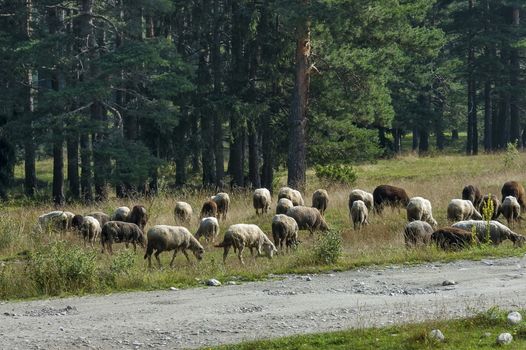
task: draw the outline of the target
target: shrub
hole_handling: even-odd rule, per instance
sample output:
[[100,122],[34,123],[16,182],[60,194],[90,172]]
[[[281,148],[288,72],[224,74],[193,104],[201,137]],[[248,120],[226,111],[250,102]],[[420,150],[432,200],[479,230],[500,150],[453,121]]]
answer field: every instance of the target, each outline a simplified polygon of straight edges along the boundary
[[96,285],[96,277],[97,273],[96,262],[96,253],[92,250],[85,250],[77,246],[72,245],[62,241],[57,241],[48,246],[41,247],[39,250],[30,254],[27,266],[27,272],[30,277],[35,283],[41,294],[53,295],[57,295],[64,292],[74,292],[94,290]]
[[316,263],[329,264],[335,264],[342,255],[342,247],[343,241],[341,235],[338,231],[333,231],[331,230],[325,234],[320,236],[317,240],[313,249],[314,259]]
[[519,150],[518,152],[516,143],[514,143],[508,142],[506,148],[506,152],[504,156],[504,165],[506,168],[510,168],[514,166],[518,166],[518,161],[520,157]]
[[357,177],[356,173],[352,166],[348,165],[332,165],[316,165],[315,168],[316,175],[320,180],[325,181],[335,182],[347,185],[352,185],[356,182]]
[[136,254],[130,249],[125,249],[127,250],[122,250],[117,253],[113,258],[110,267],[110,271],[114,274],[128,273],[130,269],[134,264]]

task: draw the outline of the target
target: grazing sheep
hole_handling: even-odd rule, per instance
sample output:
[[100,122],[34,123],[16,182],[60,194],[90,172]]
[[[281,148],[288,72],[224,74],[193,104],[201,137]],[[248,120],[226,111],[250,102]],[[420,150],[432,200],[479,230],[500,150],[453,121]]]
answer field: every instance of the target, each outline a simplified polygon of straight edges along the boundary
[[265,188],[259,188],[254,191],[253,196],[253,204],[254,208],[256,211],[256,215],[259,215],[259,209],[261,209],[262,213],[267,213],[270,208],[271,202],[271,195],[269,190]]
[[139,227],[135,224],[121,221],[108,221],[102,228],[101,237],[102,253],[104,253],[106,246],[111,254],[113,254],[112,246],[113,242],[120,243],[124,242],[127,249],[129,243],[133,243],[135,253],[136,249],[136,244],[138,244],[144,248],[145,244],[145,238],[143,233]]
[[110,222],[110,217],[106,214],[102,212],[93,212],[86,215],[89,216],[93,217],[98,220],[101,227],[103,227],[109,220]]
[[327,231],[329,229],[327,224],[324,219],[321,215],[318,209],[310,207],[300,206],[295,206],[287,210],[286,215],[292,217],[297,223],[300,230],[309,230],[312,235],[315,230]]
[[[523,236],[514,232],[504,225],[497,221],[493,220],[489,222],[489,236],[490,240],[494,245],[498,245],[507,239],[511,240],[515,245],[520,247],[524,244],[526,237]],[[476,234],[479,241],[483,242],[486,241],[487,229],[487,221],[481,220],[469,220],[465,221],[461,221],[454,224],[451,226],[470,231],[475,227]]]
[[66,215],[67,219],[66,229],[72,229],[72,221],[75,216],[75,214],[71,212],[67,211],[62,212]]
[[382,213],[384,206],[398,207],[399,210],[401,206],[406,208],[409,201],[409,198],[405,190],[401,188],[389,185],[381,185],[376,187],[373,193],[374,207],[378,214]]
[[141,205],[135,205],[132,209],[128,216],[126,221],[135,224],[143,231],[148,221],[148,216],[147,211],[145,207]]
[[474,243],[478,243],[478,239],[477,236],[473,236],[471,232],[461,228],[453,227],[445,227],[437,230],[431,234],[431,240],[440,248],[444,250],[459,250],[470,246]]
[[350,192],[349,199],[348,203],[349,213],[351,209],[354,201],[359,200],[363,201],[365,204],[369,212],[372,212],[374,207],[373,204],[374,203],[373,194],[359,189],[356,189]]
[[470,200],[454,199],[448,204],[447,211],[447,217],[449,221],[455,222],[464,220],[475,219],[479,220],[482,219],[482,215],[476,210],[473,204]]
[[190,222],[193,212],[191,205],[185,202],[179,201],[175,203],[174,214],[175,222],[178,224],[184,224],[188,225]]
[[217,217],[217,212],[218,210],[217,205],[214,201],[210,200],[203,204],[200,215],[200,218],[211,217]]
[[211,238],[213,244],[215,239],[219,234],[219,224],[217,218],[213,217],[206,217],[201,220],[197,232],[195,233],[195,237],[198,241],[202,236],[205,237],[206,242],[208,243],[210,238]]
[[316,208],[319,210],[321,215],[323,216],[326,209],[327,209],[329,201],[329,197],[328,192],[324,189],[318,189],[313,193],[312,200],[312,207]]
[[265,255],[270,259],[277,250],[274,245],[257,225],[249,224],[236,224],[229,227],[224,236],[223,242],[222,242],[214,247],[224,247],[223,262],[225,263],[230,247],[234,247],[235,252],[237,248],[238,257],[242,265],[244,265],[242,254],[245,247],[249,248],[253,257],[254,255],[253,249],[256,248],[258,255],[259,256],[263,255],[262,249]]
[[219,219],[226,220],[230,204],[230,198],[228,194],[223,192],[221,192],[210,198],[217,204],[217,218]]
[[430,201],[421,197],[414,197],[410,199],[406,209],[407,209],[407,219],[410,223],[412,221],[419,220],[424,221],[435,227],[437,226],[437,222],[432,215],[432,209]]
[[353,223],[353,226],[354,230],[361,230],[362,226],[367,225],[368,225],[368,210],[366,204],[361,200],[355,200],[352,205],[350,212],[351,219]]
[[407,224],[404,229],[404,237],[405,243],[407,248],[420,245],[425,245],[429,244],[433,230],[432,226],[426,221],[416,220],[417,221],[412,221]]
[[294,206],[292,202],[287,198],[280,198],[278,202],[276,208],[276,214],[286,214],[286,213],[288,209],[293,207]]
[[178,251],[182,251],[189,262],[190,260],[187,251],[189,248],[197,259],[201,261],[204,253],[204,248],[193,235],[189,232],[187,228],[180,226],[156,225],[149,229],[147,233],[147,247],[144,259],[148,258],[148,266],[151,267],[151,256],[154,250],[156,250],[155,254],[154,254],[160,268],[161,264],[159,254],[165,251],[175,250],[169,266],[172,267]]
[[516,198],[512,196],[508,196],[504,198],[501,207],[501,211],[503,215],[507,220],[508,226],[513,227],[515,223],[521,219],[520,214],[520,206]]
[[283,214],[278,214],[273,217],[272,222],[272,231],[274,243],[277,248],[281,251],[283,251],[283,243],[287,244],[286,245],[286,250],[288,254],[289,248],[297,246],[298,240],[298,226],[296,222],[293,218]]
[[45,214],[40,215],[38,218],[38,227],[41,231],[47,228],[53,229],[61,231],[65,231],[68,226],[68,216],[62,211],[52,211]]
[[81,227],[84,220],[84,216],[78,214],[73,217],[71,224],[72,229],[79,230],[80,230]]
[[477,209],[479,207],[482,200],[482,196],[480,191],[476,186],[470,185],[468,185],[463,188],[462,195],[462,199],[466,200],[470,200]]
[[495,220],[500,216],[501,212],[501,203],[497,196],[492,194],[491,196],[485,194],[478,208],[480,214],[484,213],[483,212],[483,208],[490,199],[493,203],[493,212],[491,218],[491,220]]
[[501,190],[502,197],[502,201],[504,201],[505,197],[510,196],[512,196],[516,198],[521,208],[521,211],[524,210],[526,203],[526,193],[524,187],[519,183],[515,181],[509,181],[504,184]]
[[84,246],[87,240],[90,244],[93,248],[93,243],[101,233],[102,230],[99,221],[95,218],[91,216],[84,216],[82,224],[80,230],[84,240]]
[[284,188],[281,188],[278,194],[278,199],[285,198],[290,199],[294,206],[304,206],[304,201],[302,196],[300,192],[291,188],[287,187],[282,187]]
[[120,207],[116,208],[110,219],[113,221],[127,221],[127,218],[130,212],[130,210],[128,207],[124,206],[122,207]]

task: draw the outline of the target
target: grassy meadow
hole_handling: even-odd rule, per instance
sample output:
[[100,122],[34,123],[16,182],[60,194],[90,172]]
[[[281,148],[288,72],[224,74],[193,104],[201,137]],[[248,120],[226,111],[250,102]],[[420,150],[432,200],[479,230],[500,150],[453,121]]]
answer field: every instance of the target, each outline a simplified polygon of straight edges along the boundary
[[[516,326],[509,326],[505,319],[505,313],[495,309],[491,309],[486,312],[467,319],[428,322],[381,328],[357,329],[338,332],[294,336],[271,340],[250,342],[234,345],[221,346],[215,349],[228,350],[270,350],[274,349],[287,350],[299,349],[304,350],[318,349],[337,350],[349,349],[358,350],[374,349],[381,350],[424,350],[428,349],[455,350],[459,349],[468,350],[486,350],[500,348],[515,350],[526,348],[526,328],[523,324]],[[505,346],[496,345],[496,337],[503,332],[511,333],[513,337],[513,342]],[[434,329],[440,329],[445,337],[445,342],[439,342],[428,335]]]
[[[318,235],[311,237],[307,231],[300,232],[301,245],[294,253],[279,255],[271,260],[264,258],[251,259],[249,251],[245,252],[246,265],[242,267],[231,250],[225,266],[222,262],[222,250],[205,244],[206,254],[202,262],[197,262],[190,253],[191,263],[187,262],[182,254],[178,254],[173,270],[168,267],[172,252],[161,253],[163,269],[148,269],[142,248],[135,253],[119,244],[114,245],[115,255],[100,254],[100,244],[84,248],[80,237],[73,233],[62,234],[55,232],[35,233],[34,228],[38,216],[54,209],[52,205],[14,202],[4,207],[0,214],[0,299],[18,299],[130,290],[144,290],[196,286],[206,279],[249,281],[267,278],[271,274],[300,273],[313,273],[331,270],[344,270],[359,266],[425,262],[521,255],[526,252],[526,248],[513,248],[509,241],[498,247],[476,247],[462,252],[442,252],[433,247],[406,250],[402,234],[405,223],[405,210],[399,211],[387,209],[382,216],[370,216],[370,225],[360,232],[353,231],[348,215],[347,198],[352,187],[371,191],[379,184],[391,184],[405,188],[410,196],[421,196],[431,200],[434,216],[440,225],[446,225],[446,207],[451,198],[460,198],[463,185],[475,184],[485,193],[500,194],[501,185],[508,180],[526,182],[526,175],[523,171],[526,160],[526,154],[521,153],[511,159],[505,154],[482,155],[475,157],[455,156],[425,157],[405,156],[372,164],[356,166],[358,176],[357,183],[351,187],[326,183],[316,178],[313,172],[308,172],[308,188],[304,194],[306,205],[310,205],[312,192],[318,188],[325,188],[329,191],[330,201],[326,219],[332,229],[342,236],[342,255],[336,264],[326,265],[311,252],[320,244]],[[212,192],[165,192],[154,198],[135,201],[112,198],[108,202],[87,206],[76,204],[67,206],[65,210],[83,214],[98,210],[110,213],[118,206],[144,204],[150,215],[148,227],[157,224],[175,224],[172,211],[177,200],[188,201],[194,209],[194,217],[189,228],[192,233],[197,229],[197,215],[203,202]],[[270,236],[274,205],[268,214],[258,217],[252,207],[251,191],[230,193],[232,201],[228,219],[221,223],[220,239],[228,226],[235,223],[256,223]],[[526,234],[526,227],[517,227],[516,232]],[[281,174],[280,182],[285,183],[286,176]],[[50,169],[39,166],[39,176],[43,169]]]

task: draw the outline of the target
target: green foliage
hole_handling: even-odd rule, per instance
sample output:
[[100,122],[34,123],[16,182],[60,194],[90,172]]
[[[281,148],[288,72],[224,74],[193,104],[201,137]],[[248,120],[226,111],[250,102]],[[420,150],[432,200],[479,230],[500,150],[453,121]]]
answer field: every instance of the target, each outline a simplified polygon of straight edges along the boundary
[[352,185],[356,182],[357,176],[356,172],[353,167],[349,165],[337,164],[332,164],[330,165],[315,165],[315,171],[316,175],[319,179],[323,181],[327,181],[330,183],[336,183],[348,185]]
[[46,295],[58,295],[65,292],[70,292],[89,291],[95,288],[97,281],[97,268],[96,261],[97,253],[92,250],[85,250],[80,247],[70,244],[64,241],[57,241],[47,246],[43,246],[29,256],[27,264],[27,273],[35,283],[40,293]]
[[313,252],[314,262],[321,264],[336,264],[340,258],[342,254],[343,246],[343,240],[339,231],[331,230],[326,233],[321,235],[318,237],[314,247]]
[[514,143],[509,142],[506,146],[506,151],[503,158],[504,166],[506,168],[516,167],[519,165],[518,163],[520,156],[517,147],[516,143]]

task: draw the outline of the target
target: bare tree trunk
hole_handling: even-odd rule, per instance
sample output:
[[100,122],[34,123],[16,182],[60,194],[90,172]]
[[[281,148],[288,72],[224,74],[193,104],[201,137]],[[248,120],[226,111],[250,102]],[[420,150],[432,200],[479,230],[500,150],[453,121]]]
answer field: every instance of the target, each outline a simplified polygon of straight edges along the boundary
[[[512,48],[510,55],[510,82],[511,86],[510,101],[510,141],[520,146],[521,142],[520,105],[520,98],[521,94],[519,86],[520,68],[519,53],[517,48]],[[519,27],[520,23],[520,11],[518,5],[513,5],[512,18],[512,22],[514,29]]]
[[81,177],[80,181],[81,189],[81,195],[82,199],[86,202],[90,202],[93,198],[92,187],[92,177],[91,154],[91,143],[89,135],[87,132],[82,132],[80,138],[80,147],[81,169]]
[[484,90],[484,98],[485,102],[484,103],[484,147],[486,152],[490,152],[492,148],[493,143],[492,138],[492,96],[491,98],[492,91],[491,82],[488,80],[486,80]]
[[69,190],[70,194],[73,199],[80,199],[79,168],[79,146],[78,135],[76,131],[70,130],[67,139],[67,177],[69,186]]
[[[214,95],[216,99],[219,99],[222,94],[222,69],[221,44],[222,23],[221,0],[213,0],[213,23],[211,57],[214,81]],[[222,109],[217,107],[213,117],[214,148],[215,164],[215,183],[217,188],[222,188],[223,184],[224,172],[223,137],[223,119],[221,114]]]
[[[466,155],[472,155],[476,154],[475,147],[477,141],[476,138],[476,88],[474,75],[475,53],[472,41],[472,29],[470,28],[468,35],[468,56],[467,60],[468,78],[467,99],[468,97],[467,108],[467,132]],[[469,11],[470,21],[473,21],[474,13],[474,0],[468,0],[469,4]]]
[[415,152],[419,147],[419,131],[417,127],[414,127],[412,133],[412,151]]
[[[310,35],[310,21],[306,18],[302,23],[298,23],[296,30],[295,72],[295,82],[293,92],[293,97],[289,119],[289,137],[288,160],[287,164],[288,170],[288,185],[293,188],[300,189],[304,189],[306,184],[306,140],[307,114],[310,79],[309,68],[310,70],[310,52],[311,48]],[[308,2],[304,1],[305,5]]]
[[425,155],[429,150],[429,131],[426,129],[420,129],[419,132],[419,154],[421,155]]

